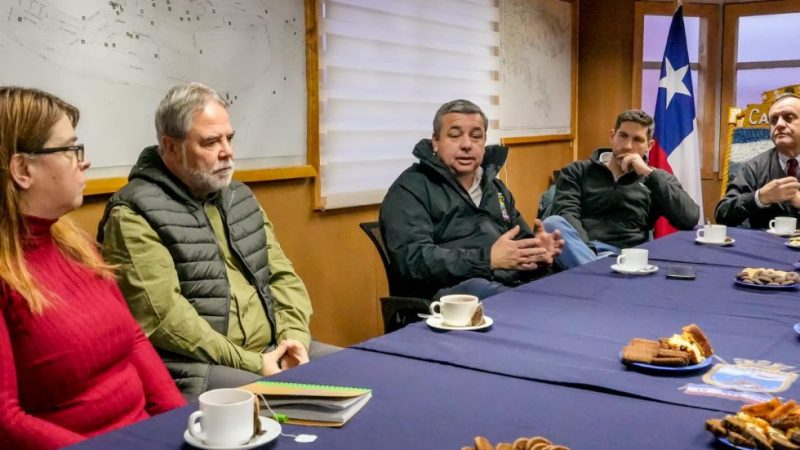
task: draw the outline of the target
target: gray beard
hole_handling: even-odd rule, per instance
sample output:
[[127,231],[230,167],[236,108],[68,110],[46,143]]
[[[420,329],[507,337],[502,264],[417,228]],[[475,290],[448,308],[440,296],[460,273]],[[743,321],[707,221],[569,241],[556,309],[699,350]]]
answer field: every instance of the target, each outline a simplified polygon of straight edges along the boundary
[[205,171],[188,167],[185,160],[182,163],[182,169],[189,179],[193,181],[189,187],[196,196],[201,198],[218,191],[226,187],[230,184],[232,177],[234,165],[232,159],[230,162],[231,171],[223,180],[213,174],[213,171],[220,168],[216,167],[210,171]]

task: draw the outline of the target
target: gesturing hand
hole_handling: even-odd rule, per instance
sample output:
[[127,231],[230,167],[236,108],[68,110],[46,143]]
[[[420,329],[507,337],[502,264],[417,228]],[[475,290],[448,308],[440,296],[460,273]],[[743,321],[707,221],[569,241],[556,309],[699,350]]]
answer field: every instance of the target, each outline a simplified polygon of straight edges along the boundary
[[492,269],[529,270],[533,270],[537,268],[537,262],[552,262],[552,257],[548,253],[547,249],[542,247],[539,238],[530,238],[518,240],[514,240],[521,228],[517,225],[510,230],[499,237],[491,247],[490,256]]
[[564,241],[559,230],[556,230],[552,233],[548,233],[545,229],[541,220],[537,219],[533,222],[537,231],[534,237],[539,240],[541,246],[546,249],[551,259],[559,255],[563,249]]
[[772,180],[763,186],[758,190],[759,200],[764,205],[783,202],[789,200],[793,200],[800,190],[800,183],[796,177],[786,177],[784,178]]

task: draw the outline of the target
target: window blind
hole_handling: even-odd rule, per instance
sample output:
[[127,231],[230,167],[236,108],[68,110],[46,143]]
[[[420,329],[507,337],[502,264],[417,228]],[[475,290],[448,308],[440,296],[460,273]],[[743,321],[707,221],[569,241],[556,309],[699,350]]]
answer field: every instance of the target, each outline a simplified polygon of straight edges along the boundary
[[[319,44],[320,90],[320,158],[321,192],[324,208],[329,209],[381,203],[387,189],[400,173],[414,161],[411,151],[420,138],[431,138],[433,117],[441,103],[458,98],[471,100],[482,108],[494,126],[497,118],[499,58],[498,8],[494,0],[320,0]],[[488,137],[495,143],[498,133],[491,129]]]

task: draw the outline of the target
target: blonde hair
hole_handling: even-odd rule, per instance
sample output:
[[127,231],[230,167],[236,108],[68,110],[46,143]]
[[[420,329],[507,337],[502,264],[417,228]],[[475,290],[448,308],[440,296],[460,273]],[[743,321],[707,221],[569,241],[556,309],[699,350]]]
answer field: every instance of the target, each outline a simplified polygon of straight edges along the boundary
[[[0,280],[22,295],[33,313],[40,314],[56,298],[55,294],[43,290],[32,276],[24,257],[23,244],[27,228],[26,221],[20,207],[20,193],[10,173],[10,165],[13,156],[18,153],[27,153],[42,147],[49,138],[53,127],[65,114],[75,127],[80,117],[78,109],[53,95],[39,90],[16,87],[0,87],[0,187],[2,191],[0,198]],[[50,228],[56,245],[65,256],[85,266],[97,275],[107,279],[113,278],[112,268],[102,260],[92,239],[71,220],[62,217]]]

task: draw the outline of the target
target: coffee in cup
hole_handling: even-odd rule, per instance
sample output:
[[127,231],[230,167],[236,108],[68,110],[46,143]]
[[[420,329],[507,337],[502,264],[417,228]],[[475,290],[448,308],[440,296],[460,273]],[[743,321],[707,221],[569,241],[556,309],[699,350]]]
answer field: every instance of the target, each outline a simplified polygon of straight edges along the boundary
[[711,243],[724,243],[727,238],[727,227],[724,225],[713,224],[715,225],[708,224],[710,225],[706,225],[701,229],[697,229],[696,237],[701,240]]
[[232,388],[230,389],[217,389],[205,392],[199,396],[199,404],[200,410],[192,413],[188,420],[188,431],[195,438],[210,446],[237,446],[247,443],[252,437],[254,433],[254,393],[245,390]]
[[644,269],[648,264],[648,249],[632,248],[629,249],[623,249],[617,259],[617,264],[625,269],[634,271]]
[[784,235],[790,235],[794,233],[796,229],[797,220],[793,217],[777,217],[769,222],[769,229],[774,233]]
[[436,317],[440,317],[444,324],[457,327],[463,327],[471,324],[471,318],[479,304],[479,300],[477,296],[456,294],[443,296],[437,301],[433,302],[430,306],[431,313]]

